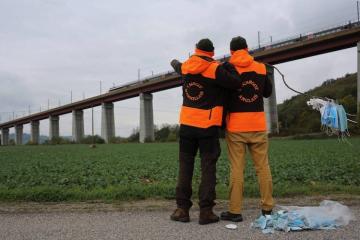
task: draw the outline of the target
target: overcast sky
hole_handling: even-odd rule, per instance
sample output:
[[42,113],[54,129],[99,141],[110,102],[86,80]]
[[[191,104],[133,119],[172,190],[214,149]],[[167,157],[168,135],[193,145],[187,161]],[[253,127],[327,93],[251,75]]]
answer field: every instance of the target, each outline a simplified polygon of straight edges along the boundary
[[[271,37],[275,41],[303,33],[311,32],[334,25],[357,19],[356,0],[284,0],[270,1],[266,0],[250,1],[231,0],[225,1],[206,0],[190,1],[153,0],[155,1],[82,0],[0,0],[0,121],[5,122],[14,116],[20,116],[28,112],[29,106],[32,112],[47,108],[49,99],[50,107],[69,102],[71,90],[74,101],[98,94],[102,83],[102,92],[106,91],[112,86],[136,80],[139,68],[142,77],[161,72],[171,70],[169,63],[174,57],[183,61],[194,48],[194,44],[200,39],[206,37],[214,41],[216,57],[229,53],[229,42],[232,37],[240,35],[246,38],[249,46],[257,46],[257,32],[260,31],[261,43],[268,43]],[[340,77],[348,73],[356,72],[356,48],[349,49],[278,65],[285,74],[290,85],[299,90],[304,91],[317,86],[326,79]],[[178,110],[181,103],[181,88],[176,88],[154,94],[154,120],[157,125],[165,123],[178,123]],[[116,136],[128,136],[132,129],[139,125],[139,99],[136,98],[115,103]],[[276,82],[277,99],[279,103],[293,95],[277,77]],[[62,135],[71,135],[71,114],[61,116],[60,129]],[[90,135],[91,129],[90,110],[85,110],[85,132]],[[95,132],[100,134],[100,108],[95,108]],[[41,122],[41,134],[48,135],[48,121]],[[30,132],[28,124],[23,130]]]

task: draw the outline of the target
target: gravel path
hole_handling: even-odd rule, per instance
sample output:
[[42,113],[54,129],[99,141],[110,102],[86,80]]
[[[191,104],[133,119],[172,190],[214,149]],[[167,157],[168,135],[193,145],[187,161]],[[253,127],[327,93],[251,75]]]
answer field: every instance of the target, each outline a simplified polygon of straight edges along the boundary
[[[170,203],[164,203],[151,208],[143,207],[129,208],[125,209],[101,206],[95,211],[96,204],[90,209],[87,207],[79,209],[62,205],[55,205],[51,207],[45,205],[42,209],[41,205],[28,209],[21,207],[15,209],[14,205],[8,206],[0,205],[0,240],[34,239],[38,240],[45,239],[84,239],[88,240],[97,239],[195,239],[203,240],[212,239],[317,239],[360,239],[360,205],[356,204],[350,207],[358,220],[351,222],[348,226],[335,230],[309,231],[285,233],[283,232],[277,232],[271,235],[264,235],[258,230],[250,229],[250,224],[259,214],[257,207],[251,204],[247,204],[247,208],[243,213],[245,221],[238,224],[238,229],[234,230],[229,230],[224,227],[228,222],[221,221],[219,223],[201,226],[197,223],[198,217],[198,208],[191,211],[191,223],[181,223],[170,221],[169,216],[172,210]],[[225,209],[225,204],[219,204],[215,211],[218,213]]]

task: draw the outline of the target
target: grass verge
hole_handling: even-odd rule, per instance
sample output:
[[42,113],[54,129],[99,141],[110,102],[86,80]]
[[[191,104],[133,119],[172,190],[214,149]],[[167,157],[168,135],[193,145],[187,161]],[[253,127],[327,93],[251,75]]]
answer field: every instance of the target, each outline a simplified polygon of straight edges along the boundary
[[[147,185],[141,184],[132,184],[123,186],[113,186],[105,188],[95,188],[90,190],[86,190],[79,188],[72,188],[40,187],[24,188],[8,189],[4,187],[0,188],[0,201],[24,201],[47,202],[78,201],[102,201],[107,202],[118,201],[141,200],[150,198],[167,199],[174,199],[175,195],[175,185],[171,184],[151,184]],[[360,186],[346,186],[333,184],[321,183],[313,185],[306,185],[300,184],[287,183],[283,184],[278,184],[274,185],[274,198],[301,196],[308,196],[334,194],[341,194],[360,195]],[[259,192],[257,184],[245,184],[245,188],[244,197],[259,197]],[[228,187],[222,183],[217,186],[217,198],[226,200],[228,197]],[[197,200],[197,192],[198,186],[193,187],[194,193],[193,198]]]

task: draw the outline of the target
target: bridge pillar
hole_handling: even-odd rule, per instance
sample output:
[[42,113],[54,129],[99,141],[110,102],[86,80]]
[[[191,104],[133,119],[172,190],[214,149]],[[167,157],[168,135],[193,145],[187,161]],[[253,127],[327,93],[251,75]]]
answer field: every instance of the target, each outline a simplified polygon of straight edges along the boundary
[[23,125],[21,124],[19,125],[15,125],[15,144],[18,145],[22,145],[23,143]]
[[139,140],[141,143],[154,141],[155,137],[154,136],[154,132],[153,111],[153,105],[152,100],[153,98],[151,93],[141,93],[140,96],[140,127]]
[[4,128],[2,129],[1,130],[1,145],[5,146],[9,144],[9,130],[8,128]]
[[30,139],[33,144],[39,144],[40,136],[40,127],[39,129],[40,124],[39,121],[31,121],[30,126],[31,124],[31,139]]
[[50,116],[49,119],[49,138],[50,142],[53,138],[58,138],[60,136],[59,133],[59,116]]
[[74,142],[79,143],[84,136],[84,123],[83,110],[73,110],[72,113],[72,138]]
[[360,128],[360,42],[358,42],[357,45],[357,119],[358,125]]
[[115,138],[115,129],[114,110],[114,104],[112,103],[102,103],[102,110],[101,129],[101,135],[103,139],[104,139],[106,143],[109,143],[114,136]]
[[267,66],[267,75],[270,80],[272,84],[272,93],[270,97],[268,98],[264,98],[264,109],[266,114],[267,124],[267,131],[270,133],[277,134],[279,133],[278,114],[277,107],[276,94],[274,76],[274,68],[269,66]]

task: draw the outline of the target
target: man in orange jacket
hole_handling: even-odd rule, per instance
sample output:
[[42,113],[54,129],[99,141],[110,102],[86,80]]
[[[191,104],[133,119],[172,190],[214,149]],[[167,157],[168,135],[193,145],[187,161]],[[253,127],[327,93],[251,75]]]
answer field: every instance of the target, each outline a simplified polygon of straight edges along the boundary
[[237,73],[232,75],[225,70],[225,68],[213,59],[214,53],[214,48],[212,42],[208,39],[202,39],[196,45],[195,54],[183,63],[173,59],[171,64],[177,73],[181,74],[183,79],[183,102],[180,115],[180,139],[179,162],[179,170],[178,181],[176,189],[176,198],[177,208],[171,216],[172,221],[189,222],[189,210],[192,205],[191,199],[192,191],[192,181],[194,165],[194,160],[198,150],[200,150],[201,166],[201,182],[199,188],[199,203],[200,209],[199,224],[206,224],[219,221],[219,217],[214,214],[212,210],[216,196],[215,190],[216,180],[216,163],[220,154],[219,133],[219,128],[222,124],[223,104],[223,88],[236,89],[240,87],[240,78]]
[[235,67],[236,71],[242,78],[241,91],[237,90],[232,91],[228,104],[228,111],[226,125],[226,139],[230,164],[230,183],[229,196],[230,200],[229,207],[229,211],[221,213],[221,219],[237,222],[243,221],[241,216],[243,198],[245,158],[246,148],[248,148],[253,160],[259,184],[261,199],[260,203],[263,215],[270,214],[274,205],[274,201],[272,195],[272,178],[268,160],[268,140],[265,114],[264,109],[263,97],[269,97],[272,92],[272,85],[267,75],[266,65],[255,61],[248,51],[246,40],[241,37],[236,37],[231,40],[230,47],[231,55],[229,62]]

